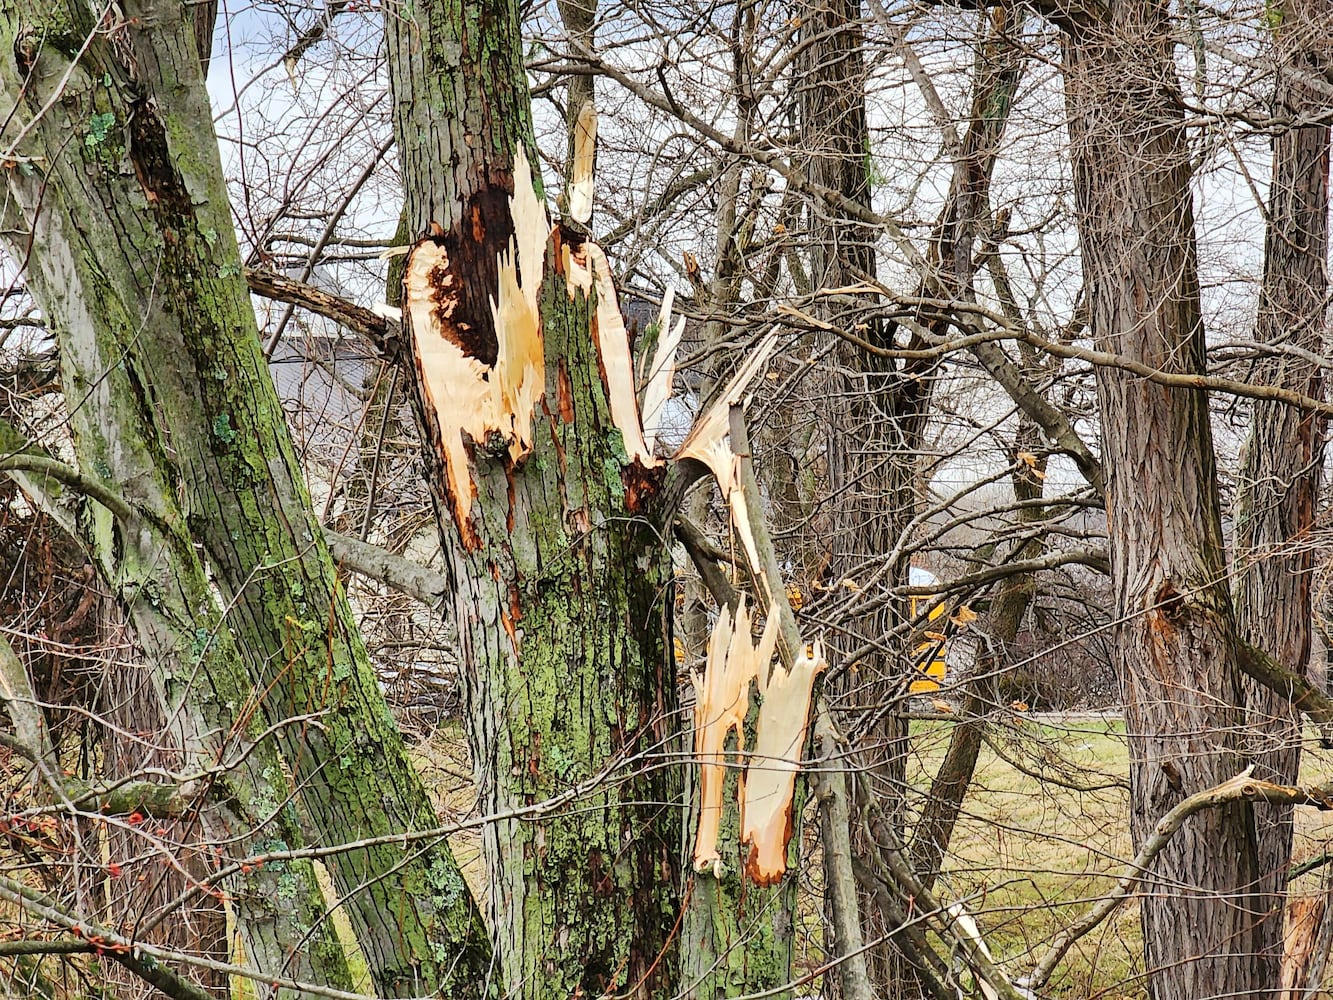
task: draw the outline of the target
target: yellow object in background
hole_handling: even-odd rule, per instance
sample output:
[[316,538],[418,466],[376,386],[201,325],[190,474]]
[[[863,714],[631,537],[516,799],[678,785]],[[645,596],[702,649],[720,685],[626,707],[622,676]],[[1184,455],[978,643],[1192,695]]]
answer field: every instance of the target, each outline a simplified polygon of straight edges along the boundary
[[[927,640],[916,647],[914,658],[915,669],[921,674],[912,680],[908,691],[913,694],[927,694],[939,691],[947,676],[947,656],[948,638],[943,632],[931,630],[924,632]],[[909,571],[909,586],[933,586],[940,582],[931,572],[912,566]],[[911,597],[909,604],[909,612],[913,619],[918,615],[920,603],[935,599],[927,597]],[[956,624],[963,624],[975,618],[975,614],[966,609],[961,609],[953,618]],[[945,613],[945,604],[938,603],[929,611],[928,619],[934,623]]]

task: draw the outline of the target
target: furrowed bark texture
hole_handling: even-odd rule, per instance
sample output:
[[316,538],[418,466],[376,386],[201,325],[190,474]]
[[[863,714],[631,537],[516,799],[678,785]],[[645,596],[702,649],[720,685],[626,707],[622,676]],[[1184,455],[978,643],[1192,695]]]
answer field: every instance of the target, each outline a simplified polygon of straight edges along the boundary
[[[1239,474],[1235,510],[1235,602],[1240,635],[1294,672],[1305,674],[1310,656],[1314,545],[1309,533],[1314,527],[1324,441],[1324,418],[1262,399],[1256,401]],[[1254,340],[1323,354],[1327,294],[1329,127],[1323,123],[1284,128],[1274,139],[1264,271]],[[1273,114],[1297,120],[1317,112],[1326,101],[1303,82],[1303,75],[1327,73],[1326,39],[1333,26],[1333,5],[1326,0],[1289,0],[1278,7],[1282,18],[1274,39],[1281,59]],[[1302,724],[1299,711],[1280,693],[1249,680],[1245,683],[1251,754],[1258,778],[1282,784],[1294,784],[1299,774]],[[1292,844],[1292,808],[1284,804],[1256,806],[1262,911],[1267,914],[1258,943],[1265,979],[1274,979],[1283,948],[1283,904]],[[1259,363],[1254,379],[1323,399],[1323,377],[1319,367],[1289,354],[1276,354]]]
[[[1132,836],[1137,846],[1151,836],[1154,821],[1187,795],[1221,783],[1240,769],[1241,699],[1234,618],[1225,580],[1224,552],[1207,399],[1203,392],[1156,386],[1107,367],[1097,371],[1120,669],[1123,678],[1131,760]],[[1190,168],[1174,71],[1167,3],[1113,4],[1104,21],[1077,29],[1065,38],[1065,83],[1083,267],[1096,346],[1169,371],[1202,373],[1205,363],[1190,185]],[[1256,957],[1257,859],[1252,805],[1238,800],[1194,817],[1165,850],[1145,890],[1142,907],[1149,991],[1156,1000],[1251,995],[1268,986]]]
[[[437,819],[387,711],[312,513],[281,408],[262,356],[241,269],[194,39],[181,5],[165,0],[127,4],[125,22],[102,26],[46,115],[30,129],[26,142],[44,158],[9,174],[10,188],[34,232],[31,266],[49,315],[77,320],[58,323],[70,410],[79,415],[79,447],[95,473],[127,477],[121,485],[137,501],[176,496],[180,508],[150,510],[154,521],[178,534],[182,553],[197,546],[228,613],[198,640],[230,630],[247,683],[226,702],[250,727],[273,727],[290,779],[267,775],[279,807],[293,795],[292,812],[325,845],[434,826]],[[465,994],[484,984],[490,956],[480,918],[444,842],[351,849],[328,863],[380,995],[393,996],[446,988]],[[72,3],[55,9],[8,7],[11,96],[21,99],[25,120],[45,104],[94,26],[84,9]],[[138,468],[113,468],[111,462],[132,449]],[[167,692],[198,682],[192,675],[167,679]],[[313,716],[304,723],[281,724],[293,716]]]
[[[827,468],[830,546],[827,575],[829,581],[854,580],[868,599],[907,581],[907,559],[881,567],[883,556],[894,551],[914,506],[915,451],[930,391],[928,380],[902,378],[892,365],[854,348],[840,347],[828,387]],[[802,5],[802,55],[799,96],[809,179],[860,204],[869,205],[871,153],[865,103],[866,74],[859,0],[836,0]],[[864,658],[834,694],[843,705],[869,718],[847,731],[858,767],[868,768],[874,782],[853,786],[851,836],[853,849],[862,854],[875,849],[864,836],[857,791],[873,786],[891,816],[901,816],[901,789],[905,781],[906,720],[892,705],[906,696],[910,664],[898,648],[881,648]],[[810,281],[814,289],[845,287],[875,276],[875,229],[840,217],[829,205],[813,204],[810,211],[811,246]],[[876,908],[861,903],[864,940],[878,942],[865,955],[868,976],[877,989],[893,996],[903,975]],[[845,611],[853,646],[884,641],[907,610],[903,601],[886,600]],[[866,321],[854,310],[822,309],[826,320],[847,326]],[[895,332],[872,318],[866,338],[880,346]],[[835,916],[828,932],[841,923]],[[833,955],[844,946],[834,941]]]
[[[510,256],[510,236],[533,220],[518,215],[544,211],[518,175],[521,161],[536,164],[516,5],[506,0],[428,4],[397,10],[388,22],[390,68],[407,199],[407,230],[446,250],[452,271],[476,283],[473,299],[449,298],[450,327],[503,343],[507,331],[488,312],[498,281],[541,281],[539,306],[544,352],[544,391],[532,416],[531,452],[520,459],[494,442],[469,442],[466,474],[446,480],[436,453],[432,479],[453,593],[472,747],[483,813],[536,809],[497,820],[484,830],[490,910],[502,988],[518,997],[669,993],[675,978],[682,848],[679,774],[652,757],[679,748],[674,673],[664,620],[670,608],[665,544],[647,520],[657,473],[629,460],[620,428],[613,424],[594,301],[568,284],[588,245],[564,230],[552,235],[543,261]],[[417,403],[438,453],[441,413],[433,411],[420,377]],[[586,783],[587,793],[544,809],[539,805]],[[449,482],[475,490],[465,513]],[[430,347],[414,327],[418,359]]]

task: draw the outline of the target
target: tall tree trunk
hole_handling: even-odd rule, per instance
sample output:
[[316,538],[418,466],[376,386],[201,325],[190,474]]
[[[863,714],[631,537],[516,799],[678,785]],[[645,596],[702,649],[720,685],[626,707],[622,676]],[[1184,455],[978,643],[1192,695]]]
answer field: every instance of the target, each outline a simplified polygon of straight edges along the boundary
[[[1275,40],[1280,61],[1273,115],[1293,122],[1274,138],[1263,278],[1254,340],[1322,355],[1326,316],[1329,191],[1329,125],[1302,123],[1324,108],[1327,99],[1307,83],[1306,76],[1325,77],[1329,66],[1326,50],[1333,9],[1328,0],[1290,0],[1279,5]],[[1240,634],[1290,670],[1305,674],[1310,656],[1314,546],[1310,534],[1314,526],[1324,443],[1324,418],[1261,399],[1255,403],[1248,437],[1243,452],[1235,506],[1235,603]],[[1283,903],[1292,843],[1292,809],[1271,804],[1257,808],[1261,911],[1267,915],[1260,929],[1259,956],[1265,978],[1274,982],[1283,944]],[[1302,721],[1288,700],[1269,688],[1246,682],[1247,713],[1257,777],[1286,785],[1298,780]],[[1320,367],[1292,353],[1276,353],[1257,365],[1257,382],[1286,387],[1315,398],[1323,397],[1323,376]]]
[[[1098,368],[1097,377],[1117,625],[1116,638],[1131,756],[1131,833],[1136,846],[1151,834],[1156,819],[1184,797],[1234,776],[1244,765],[1238,748],[1243,723],[1234,616],[1228,591],[1207,396],[1201,391],[1162,387],[1111,368]],[[1195,373],[1205,369],[1188,152],[1172,55],[1174,43],[1167,2],[1113,3],[1103,20],[1071,28],[1065,39],[1065,86],[1083,267],[1096,346],[1162,370]],[[1157,1000],[1252,995],[1270,986],[1257,959],[1257,858],[1253,809],[1239,801],[1194,816],[1163,852],[1144,889],[1142,912],[1149,990]]]
[[[442,838],[407,843],[388,836],[436,826],[435,814],[390,718],[312,512],[279,402],[263,358],[239,260],[195,42],[183,3],[143,0],[96,25],[91,10],[72,0],[57,7],[12,2],[4,8],[6,94],[22,111],[5,132],[32,168],[7,172],[10,192],[32,234],[15,258],[29,260],[36,292],[61,341],[64,382],[84,468],[118,478],[150,527],[173,542],[178,560],[203,559],[189,585],[220,592],[225,613],[203,630],[201,642],[228,632],[247,677],[210,694],[245,727],[273,731],[287,772],[266,775],[278,808],[291,798],[292,821],[307,824],[322,846],[381,839],[328,857],[331,873],[380,995],[393,996],[444,988],[464,994],[482,989],[490,955],[478,913]],[[157,564],[151,534],[115,538],[104,536],[124,551],[131,571],[150,579]],[[164,693],[178,702],[192,684],[220,684],[224,675],[204,671],[164,677]],[[180,601],[187,616],[197,607],[186,593]]]
[[[907,579],[907,559],[881,567],[885,555],[894,552],[914,506],[915,446],[924,425],[922,401],[929,395],[924,382],[899,379],[894,367],[845,344],[835,349],[833,371],[829,374],[826,441],[830,547],[825,574],[828,581],[849,580],[863,592],[868,609],[846,609],[851,647],[876,644],[835,694],[839,701],[871,718],[851,732],[856,766],[867,769],[871,781],[854,783],[856,789],[873,788],[883,799],[886,814],[899,817],[905,780],[906,718],[894,705],[906,696],[908,663],[901,649],[885,645],[905,613],[904,601],[880,598]],[[809,180],[863,205],[869,205],[871,152],[866,117],[866,76],[859,0],[816,0],[798,5],[802,30],[797,89]],[[810,205],[810,285],[814,291],[852,286],[875,276],[875,228],[838,216],[829,204]],[[902,976],[877,910],[861,901],[863,940],[874,943],[864,957],[870,982],[890,994]],[[817,305],[824,319],[850,329],[867,322],[855,307]],[[873,851],[861,821],[862,804],[853,794],[850,841],[856,853]],[[879,345],[891,334],[879,320],[870,319],[866,338]],[[833,941],[832,955],[841,955],[846,943]]]
[[[601,250],[565,228],[549,232],[541,197],[516,4],[508,0],[471,0],[463,5],[423,2],[388,17],[390,74],[407,199],[408,232],[418,235],[405,276],[405,320],[415,348],[417,398],[435,460],[431,478],[454,597],[473,757],[484,812],[498,817],[483,832],[500,985],[508,995],[526,997],[670,993],[678,965],[673,927],[681,903],[680,773],[661,758],[679,749],[674,665],[667,642],[671,606],[666,548],[649,518],[659,474],[635,444],[638,416],[623,395],[628,366],[615,356],[617,308]],[[478,408],[459,407],[475,392]]]

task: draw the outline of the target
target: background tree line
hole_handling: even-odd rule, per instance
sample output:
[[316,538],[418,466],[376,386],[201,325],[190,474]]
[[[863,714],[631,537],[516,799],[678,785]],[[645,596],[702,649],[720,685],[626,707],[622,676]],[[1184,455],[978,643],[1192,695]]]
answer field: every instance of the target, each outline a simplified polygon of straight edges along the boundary
[[[1317,810],[1330,800],[1317,744],[1333,713],[1311,653],[1324,618],[1323,458],[1328,226],[1329,5],[1322,0],[1226,5],[1106,2],[517,5],[501,0],[301,6],[6,1],[0,4],[6,288],[0,307],[1,695],[6,709],[0,971],[16,996],[471,996],[1037,995],[1296,996],[1319,988],[1330,936]],[[908,686],[943,642],[952,666],[944,689],[913,700]],[[671,335],[680,335],[672,399],[657,409],[652,384]],[[1123,709],[1123,722],[1032,715],[1032,708]]]

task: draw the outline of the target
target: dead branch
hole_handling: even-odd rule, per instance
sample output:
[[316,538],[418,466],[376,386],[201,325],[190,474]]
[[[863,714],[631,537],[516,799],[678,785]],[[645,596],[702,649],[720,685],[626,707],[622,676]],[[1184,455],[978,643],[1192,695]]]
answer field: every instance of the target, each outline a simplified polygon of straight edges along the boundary
[[397,334],[390,321],[371,310],[307,284],[274,272],[247,267],[243,272],[251,292],[260,296],[300,307],[334,321],[360,335],[377,351],[383,354],[391,354],[391,341]]
[[1282,666],[1264,651],[1248,643],[1240,642],[1237,646],[1237,661],[1240,668],[1246,675],[1290,701],[1293,707],[1303,713],[1313,722],[1321,727],[1321,743],[1326,748],[1333,746],[1333,699],[1303,676]]
[[428,606],[436,607],[451,591],[447,578],[428,567],[374,544],[325,528],[324,536],[333,559],[342,567],[386,585]]

